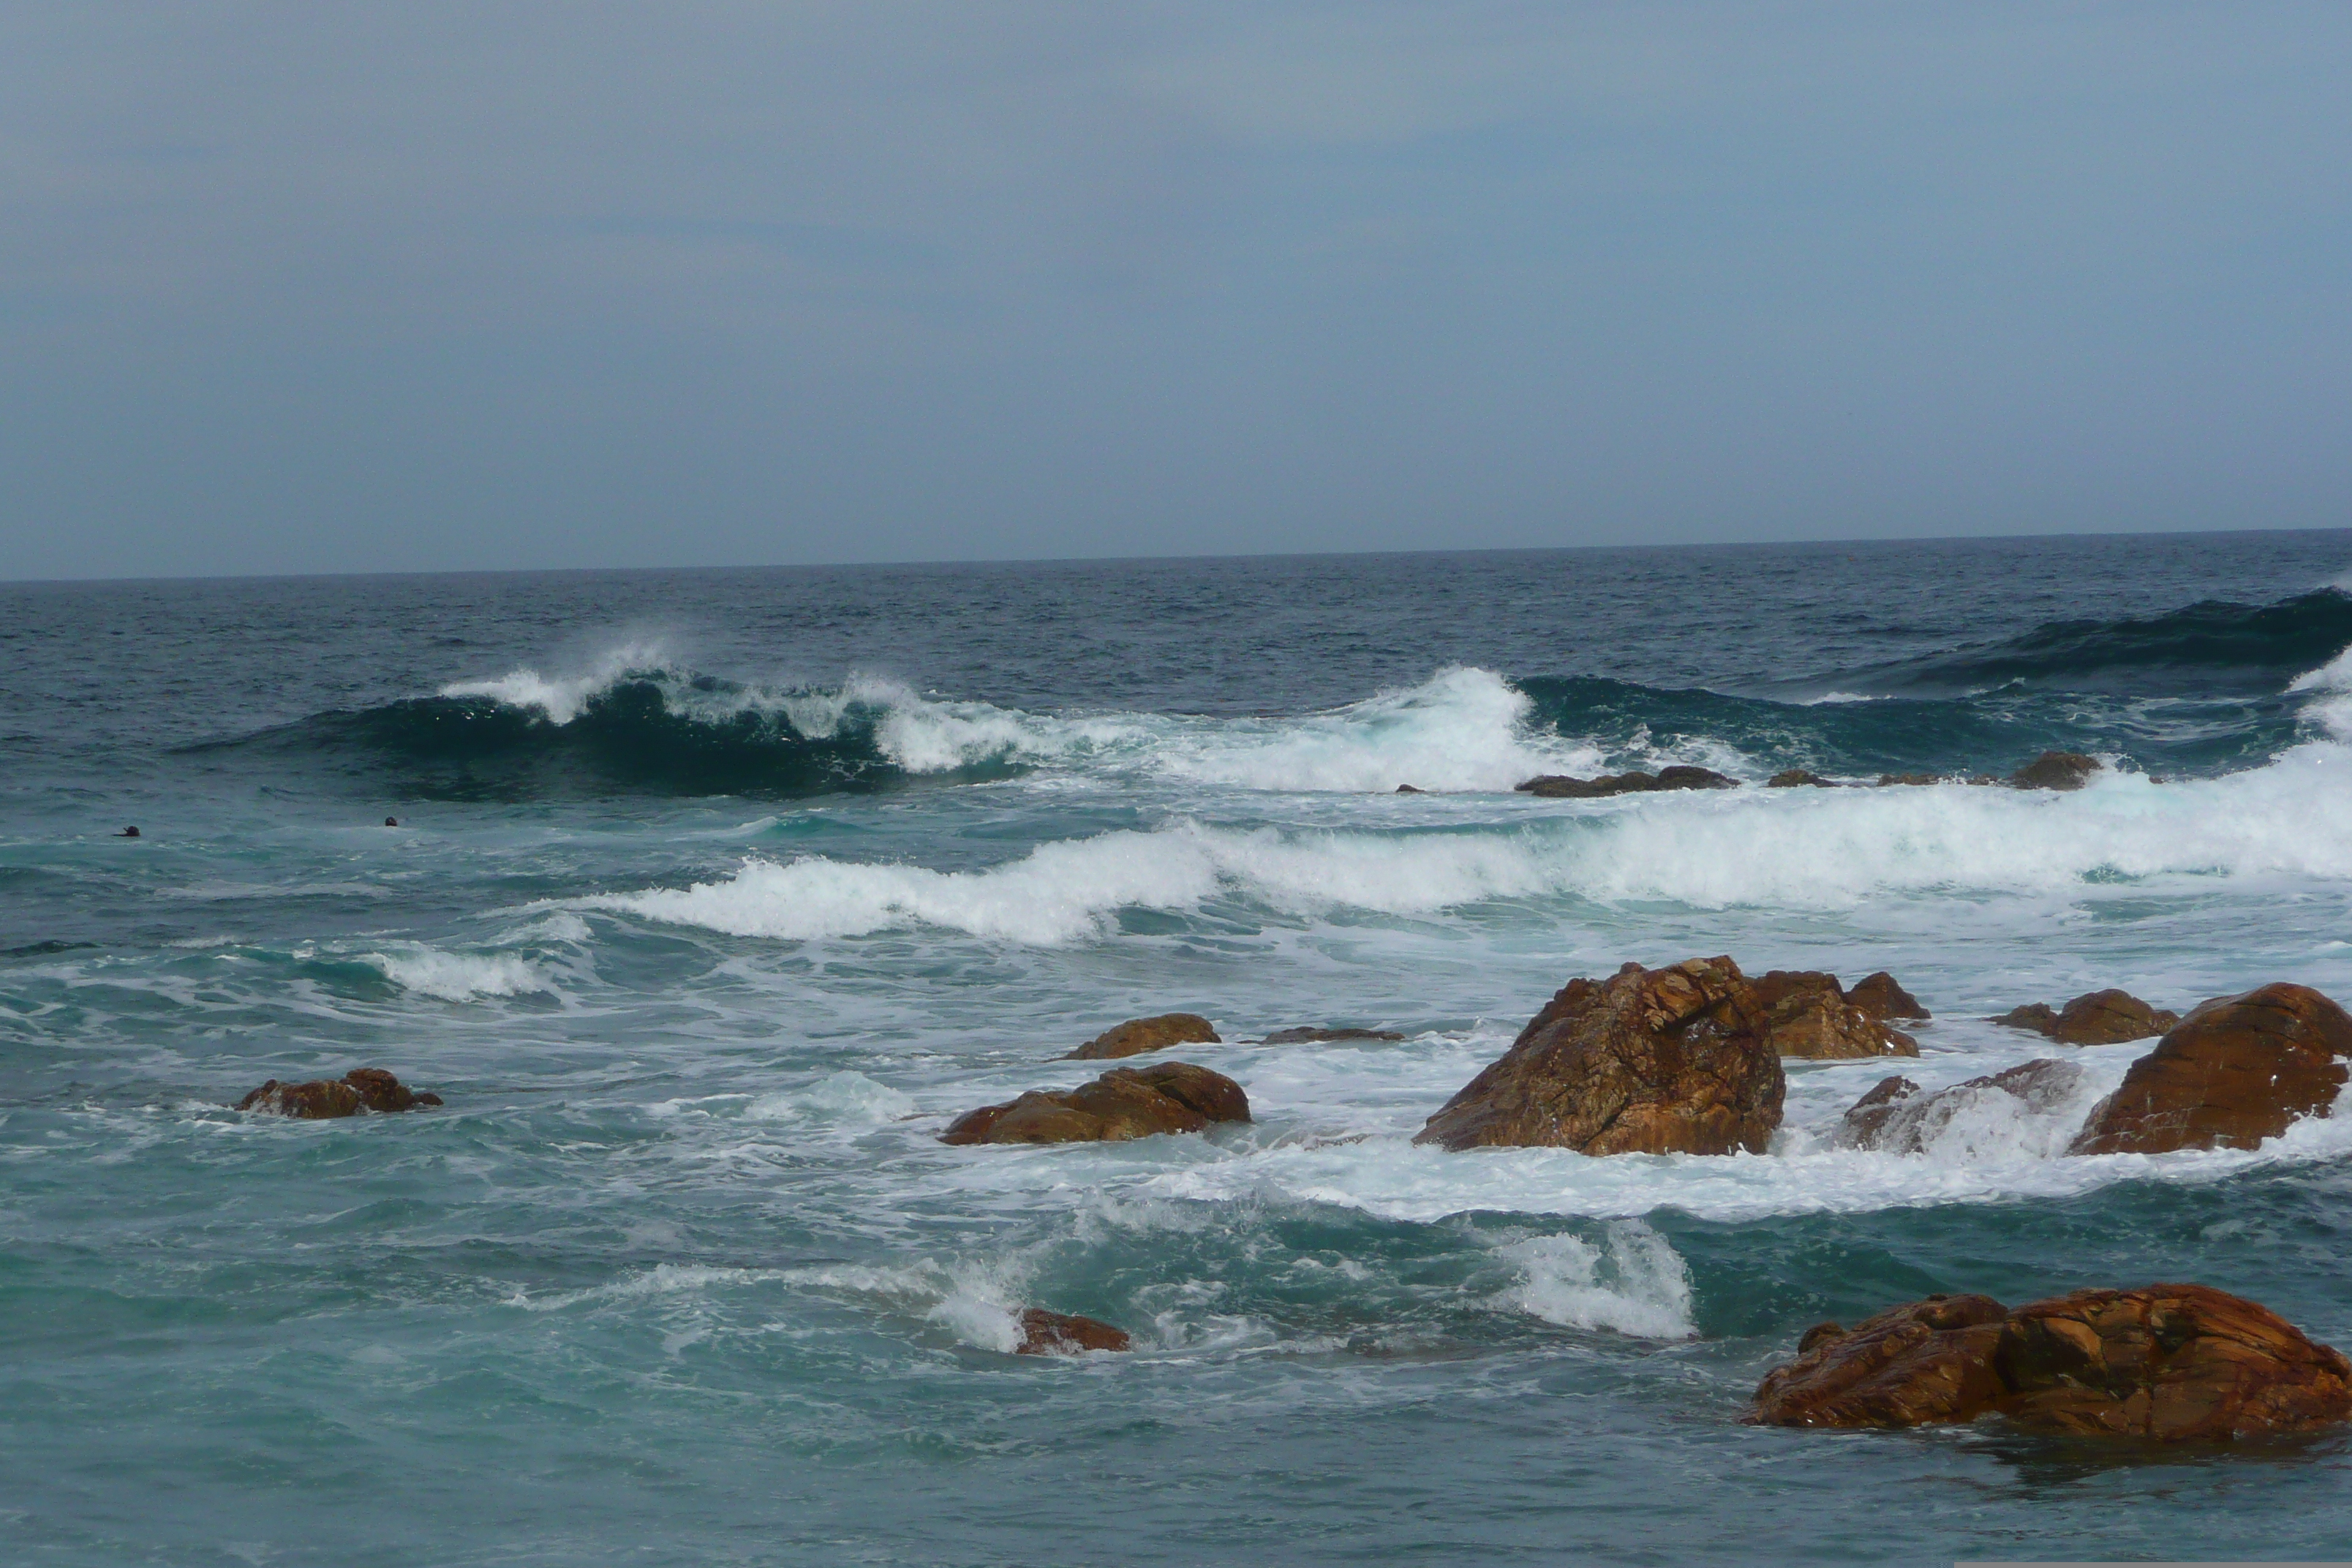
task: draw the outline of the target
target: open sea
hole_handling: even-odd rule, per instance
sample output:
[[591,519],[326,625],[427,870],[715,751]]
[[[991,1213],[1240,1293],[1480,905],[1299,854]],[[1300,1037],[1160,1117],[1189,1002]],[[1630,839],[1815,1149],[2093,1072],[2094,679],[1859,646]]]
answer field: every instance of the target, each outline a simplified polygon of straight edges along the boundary
[[[1917,1156],[1839,1151],[1825,1132],[1890,1063],[1790,1064],[1787,1122],[1769,1154],[1713,1159],[1414,1148],[1410,1136],[1571,976],[1725,952],[1748,969],[1890,970],[1936,1014],[1906,1073],[1933,1088],[2052,1051],[1985,1016],[2115,984],[2170,1008],[2283,978],[2352,998],[2352,531],[1086,563],[0,585],[0,1561],[28,1564],[318,1565],[1947,1563],[1958,1558],[2352,1558],[2352,1438],[2152,1453],[1973,1428],[1837,1434],[1742,1426],[1746,1399],[1806,1327],[1943,1290],[2024,1301],[2083,1286],[2195,1280],[2255,1298],[2322,1341],[2352,1348],[2352,1117],[2304,1122],[2257,1152],[2063,1158],[2075,1121],[2150,1042],[2087,1049],[2084,1100],[2055,1115],[1958,1119]],[[1255,1124],[1110,1146],[946,1148],[936,1136],[954,1113],[1101,1070],[1056,1058],[1124,1017],[1196,1010],[1233,1043],[1175,1049],[1244,1083]],[[2078,795],[1969,787],[1731,790],[1575,802],[1512,793],[1526,776],[1693,762],[1759,784],[1772,773],[2006,772],[2053,747],[2109,763]],[[317,1123],[233,1112],[248,1089],[384,1066],[446,1108]],[[1132,1354],[1015,1358],[1013,1312],[1033,1303],[1126,1326]],[[1297,1024],[1395,1029],[1399,1042],[1244,1044]]]

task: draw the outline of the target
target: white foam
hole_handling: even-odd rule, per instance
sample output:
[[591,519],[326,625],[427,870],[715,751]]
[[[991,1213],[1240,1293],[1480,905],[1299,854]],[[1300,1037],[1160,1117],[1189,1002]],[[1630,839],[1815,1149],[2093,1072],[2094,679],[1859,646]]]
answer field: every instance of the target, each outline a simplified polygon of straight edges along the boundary
[[1632,1220],[1609,1225],[1607,1253],[1571,1235],[1555,1235],[1517,1243],[1500,1249],[1524,1269],[1525,1283],[1507,1296],[1507,1303],[1545,1321],[1568,1327],[1610,1330],[1642,1338],[1679,1339],[1694,1337],[1691,1280],[1686,1265],[1662,1236],[1643,1221]]
[[526,960],[511,954],[470,955],[421,944],[401,952],[369,952],[360,956],[405,990],[447,1001],[464,1001],[481,996],[503,996],[551,992],[554,986]]
[[2352,742],[2352,648],[2348,648],[2327,664],[2299,677],[2289,685],[2289,691],[2326,694],[2324,700],[2313,702],[2307,710],[2336,738]]
[[522,667],[494,679],[448,683],[440,688],[440,695],[449,698],[485,697],[511,707],[538,710],[551,722],[562,726],[573,721],[591,698],[635,672],[665,668],[667,658],[659,643],[628,642],[611,648],[593,660],[588,669],[575,676],[552,678],[542,676],[535,668]]
[[804,1088],[757,1096],[746,1105],[742,1113],[751,1120],[793,1121],[814,1121],[840,1125],[872,1126],[897,1121],[912,1114],[917,1104],[912,1097],[854,1070],[842,1070],[828,1074]]

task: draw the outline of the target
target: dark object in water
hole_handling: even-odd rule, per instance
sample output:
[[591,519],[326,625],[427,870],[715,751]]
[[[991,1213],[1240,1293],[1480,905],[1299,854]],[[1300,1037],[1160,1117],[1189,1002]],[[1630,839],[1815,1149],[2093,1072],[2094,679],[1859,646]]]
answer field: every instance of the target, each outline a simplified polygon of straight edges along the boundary
[[1654,774],[1640,770],[1587,779],[1558,774],[1539,775],[1516,785],[1514,791],[1548,798],[1601,798],[1624,794],[1696,789],[1721,789],[1737,787],[1738,781],[1712,770],[1686,764],[1674,764]]
[[1091,1352],[1125,1352],[1131,1348],[1130,1335],[1115,1326],[1083,1315],[1059,1313],[1033,1306],[1023,1310],[1018,1320],[1024,1336],[1014,1353],[1028,1355],[1072,1355]]
[[2083,753],[2052,751],[2045,752],[2011,775],[2010,784],[2020,789],[2077,790],[2084,786],[2093,773],[2101,770],[2103,764],[2095,759]]
[[1835,782],[1806,770],[1792,768],[1777,773],[1767,781],[1767,787],[1782,788],[1805,786],[1817,787],[1840,787]]
[[1393,793],[1401,795],[1418,795],[1425,792],[1408,784],[1399,785]]
[[128,826],[116,836],[123,838],[135,839],[141,837],[140,829],[135,826]]
[[2158,1009],[2122,990],[2111,988],[2077,996],[2055,1012],[2045,1004],[2028,1004],[1989,1021],[2041,1034],[2059,1043],[2081,1046],[2118,1043],[2164,1035],[2180,1022],[2178,1014]]
[[957,1119],[940,1137],[948,1144],[1116,1142],[1158,1134],[1202,1131],[1214,1122],[1251,1121],[1245,1093],[1233,1079],[1194,1064],[1167,1061],[1144,1068],[1113,1068],[1091,1082],[1064,1092],[1029,1091],[1013,1101],[982,1107]]
[[1114,1059],[1187,1043],[1223,1043],[1208,1020],[1198,1014],[1172,1013],[1123,1022],[1068,1053],[1065,1059]]
[[1400,1032],[1351,1027],[1296,1026],[1272,1032],[1258,1043],[1272,1045],[1355,1041],[1360,1040],[1401,1041],[1407,1037]]
[[388,1114],[444,1104],[436,1094],[414,1092],[383,1068],[362,1068],[351,1070],[341,1079],[285,1084],[273,1079],[240,1100],[235,1109],[307,1120],[331,1119],[353,1116],[364,1110]]
[[396,827],[400,826],[396,817],[388,816],[384,820],[384,826],[389,827]]

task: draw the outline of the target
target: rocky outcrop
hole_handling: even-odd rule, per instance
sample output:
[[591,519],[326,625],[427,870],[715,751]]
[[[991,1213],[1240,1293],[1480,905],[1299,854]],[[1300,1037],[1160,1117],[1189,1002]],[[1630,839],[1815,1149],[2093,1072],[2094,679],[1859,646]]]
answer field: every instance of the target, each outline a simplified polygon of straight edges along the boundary
[[1777,788],[1803,787],[1840,787],[1835,782],[1806,770],[1792,768],[1777,773],[1767,780],[1767,787]]
[[2062,1044],[2083,1046],[2116,1043],[2162,1035],[2180,1021],[2177,1014],[2158,1009],[2124,991],[2111,988],[2077,996],[2056,1012],[2044,1004],[2030,1004],[1989,1020],[2007,1026],[2031,1030]]
[[1694,789],[1720,789],[1737,787],[1737,781],[1713,770],[1684,764],[1669,765],[1654,774],[1639,770],[1586,779],[1557,774],[1538,775],[1515,786],[1516,791],[1545,797],[1570,798],[1600,798],[1625,794]]
[[1753,989],[1730,958],[1717,956],[1650,971],[1630,963],[1607,980],[1574,979],[1527,1026],[1506,1054],[1481,1072],[1429,1121],[1415,1141],[1457,1150],[1490,1145],[1564,1147],[1596,1155],[1633,1152],[1715,1154],[1763,1152],[1781,1118],[1785,1079]]
[[1928,1020],[1933,1016],[1886,971],[1874,973],[1843,991],[1844,1000],[1882,1019]]
[[394,1113],[444,1104],[437,1094],[414,1092],[385,1069],[364,1068],[352,1069],[341,1079],[288,1083],[272,1079],[237,1101],[236,1110],[301,1119],[333,1119],[357,1115],[362,1112]]
[[980,1108],[961,1117],[941,1134],[941,1142],[955,1145],[1123,1141],[1161,1133],[1200,1131],[1217,1122],[1245,1122],[1251,1120],[1245,1093],[1234,1080],[1192,1063],[1167,1062],[1142,1068],[1114,1068],[1087,1084],[1066,1091],[1030,1091],[1011,1101]]
[[1829,1323],[1807,1331],[1797,1360],[1766,1374],[1748,1419],[1765,1425],[1845,1427],[1893,1427],[1971,1420],[1994,1413],[2032,1432],[2176,1441],[2217,1440],[2316,1428],[2352,1418],[2352,1364],[2258,1304],[2199,1285],[2157,1285],[2136,1290],[2090,1289],[2008,1310],[1989,1296],[1940,1296],[1889,1310],[1847,1331]]
[[1083,1315],[1063,1314],[1034,1307],[1023,1310],[1017,1318],[1023,1337],[1014,1353],[1031,1355],[1074,1355],[1090,1352],[1125,1352],[1132,1348],[1130,1335],[1115,1326]]
[[2015,788],[2062,791],[2077,790],[2084,786],[2094,773],[2101,770],[2103,764],[2096,759],[2082,753],[2052,751],[2042,753],[2037,759],[2015,771],[2007,781]]
[[1271,1045],[1360,1041],[1402,1041],[1406,1037],[1400,1032],[1353,1027],[1296,1026],[1271,1032],[1258,1043]]
[[1189,1013],[1173,1013],[1122,1022],[1072,1051],[1064,1059],[1115,1059],[1188,1043],[1223,1043],[1207,1018]]
[[2168,1033],[2152,1052],[2133,1063],[2120,1087],[2092,1113],[2070,1153],[2154,1153],[2186,1148],[2255,1148],[2301,1117],[2329,1114],[2347,1076],[2347,1058],[2352,1057],[2352,1017],[2329,998],[2304,985],[2276,983],[2237,996],[2206,1002]]
[[1851,1059],[1886,1055],[1915,1057],[1919,1053],[1916,1039],[1885,1025],[1879,1016],[1848,1000],[1834,975],[1819,972],[1771,971],[1751,983],[1764,1014],[1766,1036],[1777,1055],[1807,1059]]
[[2085,1071],[2078,1064],[2043,1058],[1930,1093],[1906,1078],[1888,1077],[1862,1097],[1843,1116],[1838,1142],[1849,1147],[1906,1154],[1923,1152],[1957,1117],[1997,1096],[2013,1102],[2013,1110],[2046,1116],[2062,1108],[2081,1090]]
[[1877,781],[1879,786],[1921,786],[1937,784],[1946,782],[1944,775],[1929,773],[1888,773],[1881,775]]

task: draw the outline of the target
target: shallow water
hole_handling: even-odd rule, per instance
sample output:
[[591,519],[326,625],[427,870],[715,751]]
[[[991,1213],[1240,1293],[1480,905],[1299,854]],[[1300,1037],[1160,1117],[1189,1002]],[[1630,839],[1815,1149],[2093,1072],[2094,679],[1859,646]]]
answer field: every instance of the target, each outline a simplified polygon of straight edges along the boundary
[[[1838,1151],[1822,1134],[1886,1063],[1792,1067],[1788,1124],[1768,1156],[1713,1160],[1414,1149],[1409,1136],[1570,975],[1727,952],[1748,968],[1891,969],[1936,1012],[1909,1076],[1939,1086],[2048,1052],[1983,1016],[2116,984],[2169,1007],[2283,977],[2352,997],[2352,533],[988,567],[14,586],[0,592],[0,1539],[26,1562],[352,1563],[1597,1561],[1628,1563],[2352,1555],[2344,1440],[2150,1456],[1969,1430],[1832,1436],[1739,1426],[1745,1397],[1806,1326],[1942,1289],[2022,1300],[2081,1285],[2192,1279],[2256,1297],[2324,1341],[2352,1343],[2351,1122],[2310,1121],[2257,1152],[2063,1159],[2071,1126],[2143,1047],[2092,1048],[2080,1099],[2049,1117],[1964,1116],[1913,1158]],[[1248,1087],[1255,1124],[1115,1147],[950,1150],[936,1131],[971,1105],[1092,1075],[1055,1057],[1123,1016],[1203,1011],[1232,1043],[1183,1049]],[[1528,773],[1696,762],[1731,773],[2002,772],[2060,744],[2112,764],[2076,795],[1971,788],[1733,791],[1575,803],[1511,794]],[[226,1110],[253,1085],[369,1063],[446,1096],[442,1111],[310,1125]],[[1034,1301],[1134,1330],[1132,1356],[1013,1358],[1013,1309]],[[1402,1042],[1239,1043],[1298,1023],[1380,1026]]]

